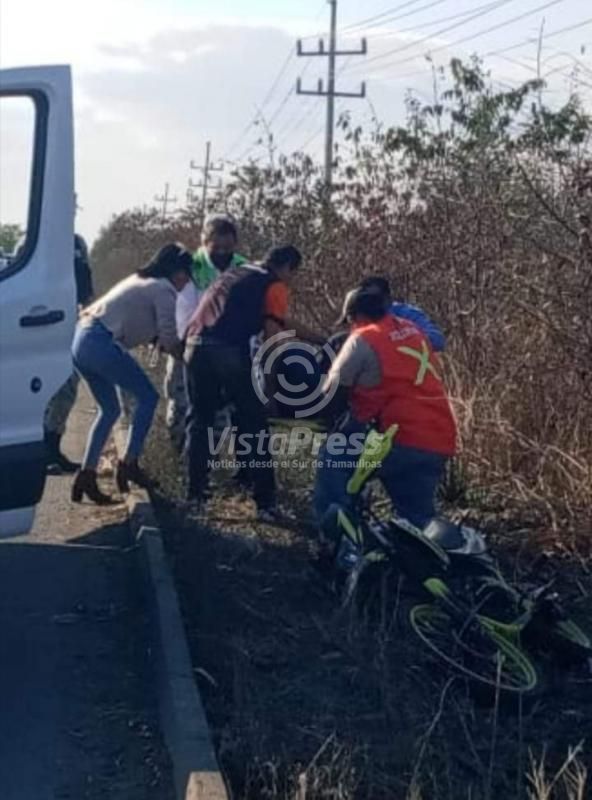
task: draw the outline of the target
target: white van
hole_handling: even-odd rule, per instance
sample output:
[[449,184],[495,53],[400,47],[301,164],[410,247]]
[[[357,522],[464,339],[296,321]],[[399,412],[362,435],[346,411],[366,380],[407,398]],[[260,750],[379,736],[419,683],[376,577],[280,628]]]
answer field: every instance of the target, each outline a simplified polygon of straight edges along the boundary
[[73,243],[74,207],[73,126],[71,72],[67,65],[0,70],[0,230],[19,229],[23,237],[17,249],[7,255],[6,250],[0,263],[0,536],[27,532],[32,526],[35,507],[43,493],[45,482],[45,452],[43,440],[43,417],[48,401],[70,374],[72,368],[70,350],[76,318]]

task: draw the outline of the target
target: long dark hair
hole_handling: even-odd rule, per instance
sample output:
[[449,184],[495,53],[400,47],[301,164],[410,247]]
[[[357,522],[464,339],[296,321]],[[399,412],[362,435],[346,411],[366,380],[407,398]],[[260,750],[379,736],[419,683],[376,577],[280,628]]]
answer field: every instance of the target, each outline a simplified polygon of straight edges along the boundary
[[295,270],[302,264],[302,256],[299,250],[295,247],[291,245],[272,247],[267,253],[264,258],[262,265],[266,269],[271,270],[285,266],[289,267],[291,271]]
[[160,248],[146,265],[137,271],[138,276],[144,279],[153,278],[166,278],[170,280],[173,274],[179,272],[185,272],[189,277],[191,274],[191,268],[193,261],[191,253],[181,245],[176,243],[171,243]]

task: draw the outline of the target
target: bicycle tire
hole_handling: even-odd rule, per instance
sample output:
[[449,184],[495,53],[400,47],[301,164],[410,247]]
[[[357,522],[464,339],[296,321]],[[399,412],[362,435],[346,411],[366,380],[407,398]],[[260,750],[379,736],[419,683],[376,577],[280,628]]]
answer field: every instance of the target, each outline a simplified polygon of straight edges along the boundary
[[538,677],[536,668],[524,652],[503,635],[482,625],[477,617],[460,631],[453,617],[431,603],[412,607],[409,617],[410,623],[415,633],[429,649],[458,672],[471,680],[494,688],[505,693],[523,694],[532,693],[538,686]]

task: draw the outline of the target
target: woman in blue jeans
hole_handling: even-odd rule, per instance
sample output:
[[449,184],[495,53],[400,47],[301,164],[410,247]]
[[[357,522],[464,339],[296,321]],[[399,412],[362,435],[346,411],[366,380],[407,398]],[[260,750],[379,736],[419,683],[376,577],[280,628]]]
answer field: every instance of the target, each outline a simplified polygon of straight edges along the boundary
[[83,313],[76,329],[72,350],[74,365],[88,384],[98,406],[97,416],[89,433],[84,459],[72,487],[72,500],[79,503],[85,495],[97,504],[109,504],[112,498],[100,491],[97,485],[97,467],[101,453],[120,412],[117,387],[135,397],[136,407],[124,457],[118,464],[116,478],[118,489],[122,492],[129,491],[129,481],[145,487],[149,482],[138,461],[156,409],[158,394],[146,374],[127,351],[141,345],[157,342],[161,349],[178,357],[182,355],[182,344],[177,337],[175,316],[176,296],[190,280],[192,260],[191,254],[182,245],[170,244],[160,249],[146,266],[117,284]]

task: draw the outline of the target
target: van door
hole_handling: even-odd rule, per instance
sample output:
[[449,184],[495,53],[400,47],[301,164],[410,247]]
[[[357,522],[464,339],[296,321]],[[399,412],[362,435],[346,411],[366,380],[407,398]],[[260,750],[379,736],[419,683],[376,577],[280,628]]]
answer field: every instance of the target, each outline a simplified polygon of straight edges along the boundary
[[68,66],[54,66],[0,70],[0,138],[1,156],[0,179],[0,303],[0,535],[24,532],[32,526],[35,506],[42,495],[45,482],[45,450],[43,440],[43,417],[48,401],[72,371],[70,349],[76,318],[76,308],[73,260],[74,222],[73,130],[71,72]]

